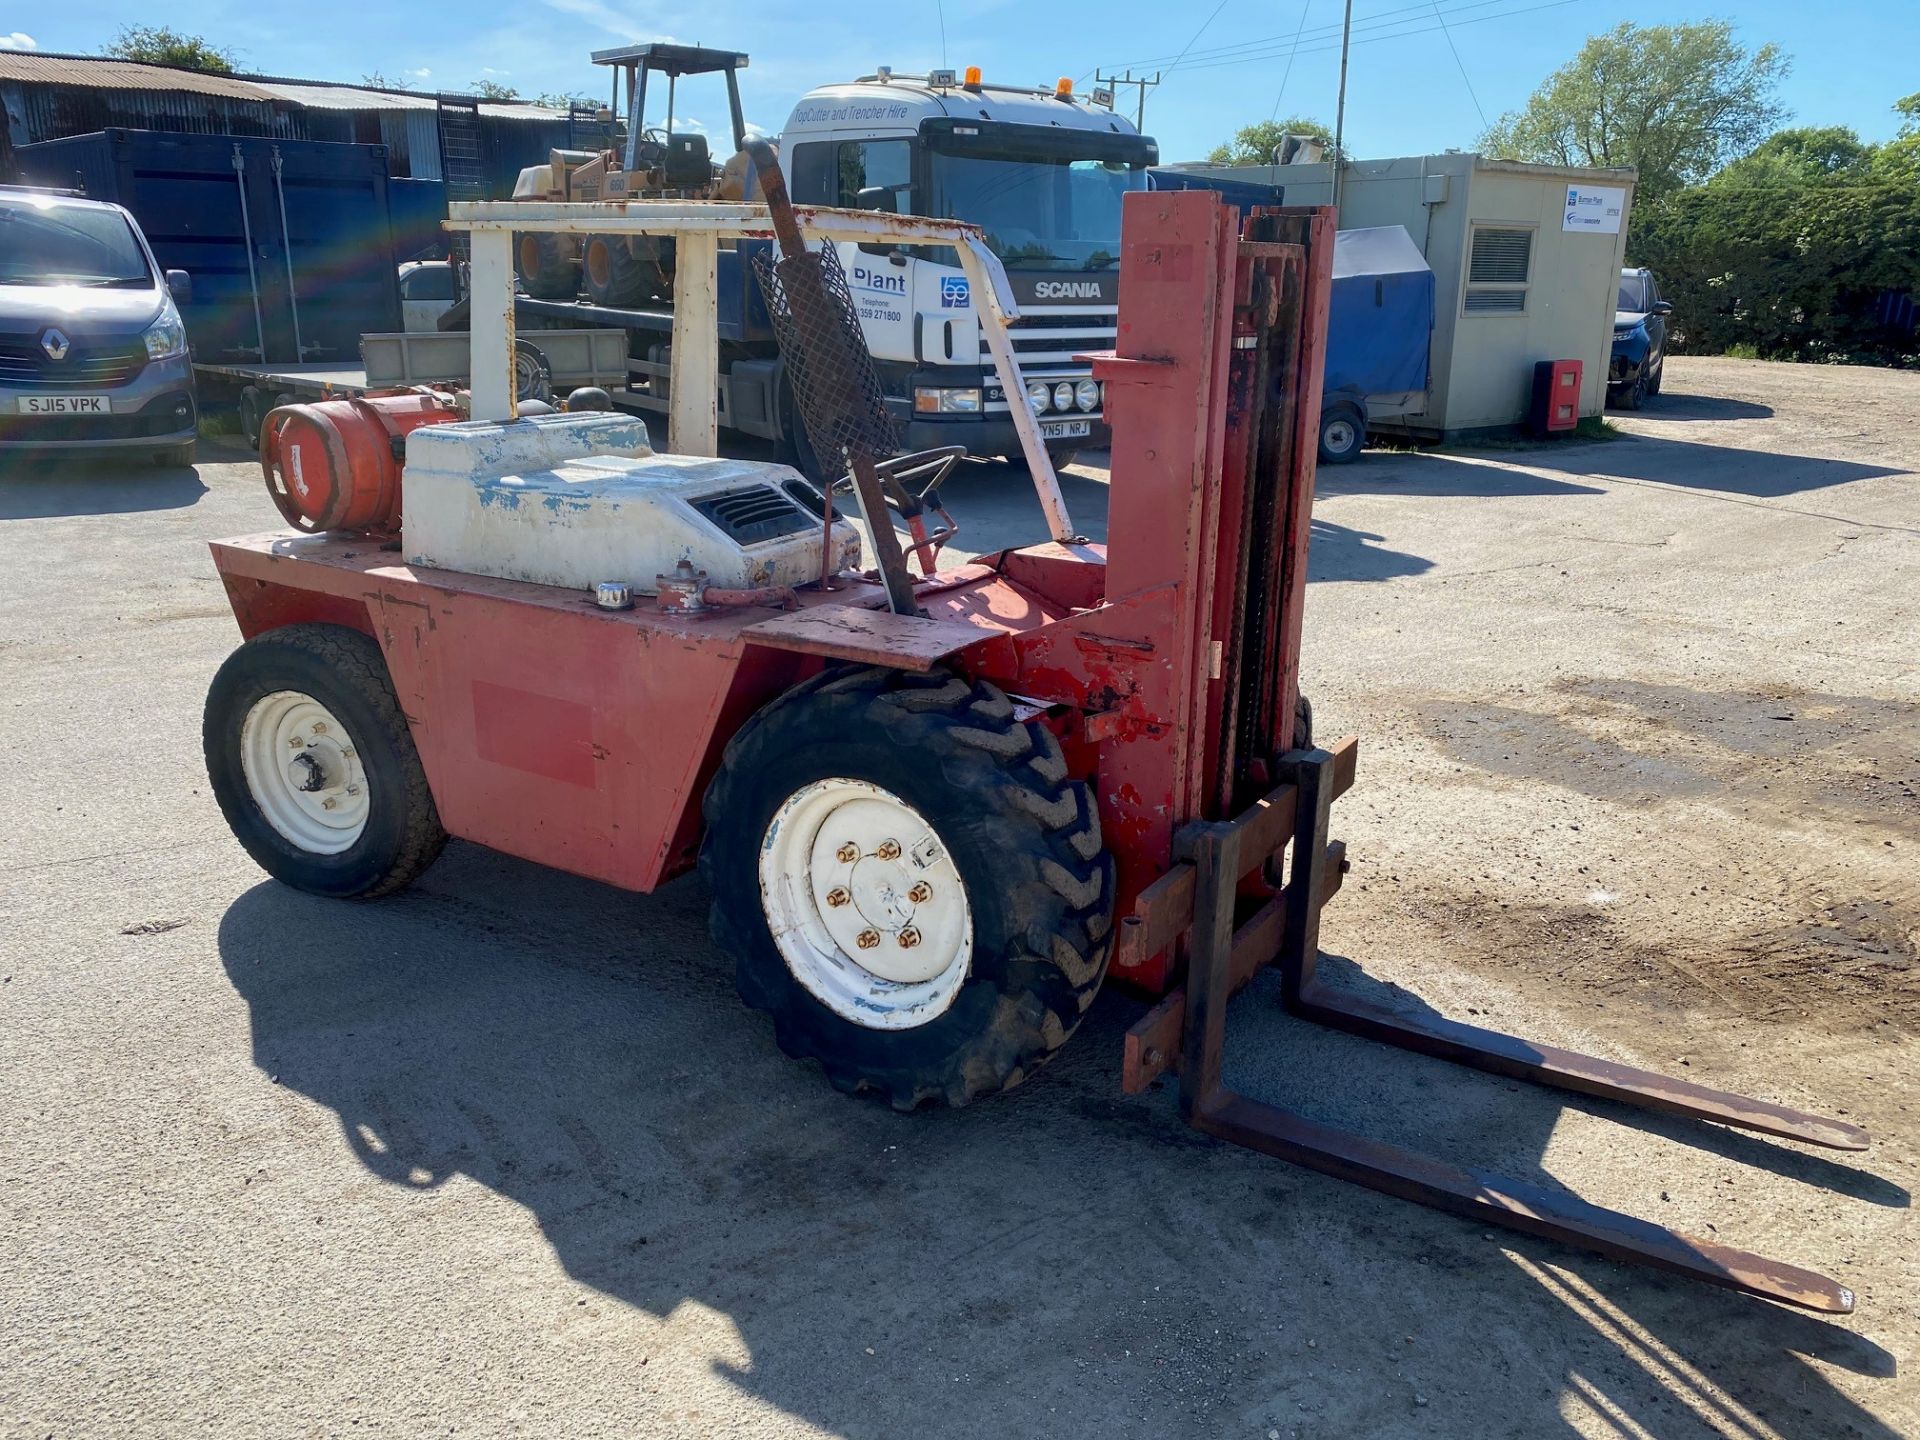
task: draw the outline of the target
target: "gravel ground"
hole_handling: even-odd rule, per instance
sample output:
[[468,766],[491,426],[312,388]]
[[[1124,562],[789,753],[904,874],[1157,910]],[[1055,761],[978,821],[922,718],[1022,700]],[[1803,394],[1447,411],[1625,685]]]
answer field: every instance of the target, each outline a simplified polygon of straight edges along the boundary
[[[1229,1080],[1307,1111],[1830,1272],[1860,1292],[1858,1314],[1833,1323],[1454,1220],[1201,1139],[1178,1125],[1171,1094],[1119,1095],[1118,1038],[1139,1007],[1108,994],[1058,1063],[1016,1094],[960,1112],[904,1116],[847,1100],[780,1054],[708,943],[697,881],[634,897],[457,844],[413,892],[365,907],[318,902],[262,880],[214,811],[198,755],[201,694],[236,635],[202,542],[272,521],[256,472],[241,462],[177,472],[0,470],[0,746],[8,792],[0,907],[0,1436],[650,1435],[1041,1436],[1900,1436],[1914,1433],[1920,1263],[1910,1218],[1920,981],[1919,375],[1675,358],[1664,395],[1608,443],[1489,453],[1373,454],[1321,477],[1305,667],[1323,733],[1362,736],[1360,782],[1334,813],[1356,863],[1322,936],[1341,983],[1864,1122],[1876,1148],[1838,1157],[1514,1086],[1286,1021],[1259,984],[1234,1007]],[[950,497],[981,549],[1034,534],[1038,517],[1017,476],[981,466]],[[1087,466],[1068,482],[1086,528],[1097,529],[1106,476]]]

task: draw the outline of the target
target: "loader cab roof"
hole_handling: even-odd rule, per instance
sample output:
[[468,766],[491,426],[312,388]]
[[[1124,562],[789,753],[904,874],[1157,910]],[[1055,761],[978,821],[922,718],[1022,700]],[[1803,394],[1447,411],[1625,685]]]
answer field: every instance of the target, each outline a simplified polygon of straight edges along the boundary
[[929,77],[882,73],[852,81],[818,87],[800,98],[782,133],[789,141],[820,132],[916,133],[925,120],[980,121],[1053,128],[1073,132],[1131,137],[1139,134],[1131,122],[1114,112],[1080,97],[1060,98],[1048,89],[987,84],[971,88],[956,84],[935,85]]
[[676,77],[748,69],[749,58],[745,53],[660,42],[626,46],[593,51],[591,57],[593,64],[616,66],[640,65],[654,72]]

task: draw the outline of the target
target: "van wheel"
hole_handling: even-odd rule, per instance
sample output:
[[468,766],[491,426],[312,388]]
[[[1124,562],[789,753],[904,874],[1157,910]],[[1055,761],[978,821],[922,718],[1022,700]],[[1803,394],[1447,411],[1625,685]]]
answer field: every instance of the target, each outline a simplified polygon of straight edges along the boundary
[[170,469],[189,468],[194,465],[197,441],[189,441],[182,444],[166,447],[155,451],[152,456],[153,462],[157,467]]
[[1003,691],[955,676],[844,668],[827,671],[767,706],[736,734],[706,795],[701,871],[711,889],[714,940],[735,958],[738,990],[748,1005],[771,1014],[780,1048],[793,1057],[817,1059],[838,1089],[877,1092],[903,1111],[931,1102],[958,1106],[1016,1085],[1062,1047],[1101,986],[1112,942],[1113,873],[1089,787],[1070,778],[1058,741],[1041,725],[1020,721]]

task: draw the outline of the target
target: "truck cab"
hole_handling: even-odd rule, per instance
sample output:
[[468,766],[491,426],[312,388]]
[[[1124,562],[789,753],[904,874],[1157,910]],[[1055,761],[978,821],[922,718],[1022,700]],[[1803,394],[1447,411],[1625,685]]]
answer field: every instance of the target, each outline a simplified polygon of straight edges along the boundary
[[[1102,388],[1078,355],[1112,348],[1115,336],[1122,196],[1144,188],[1158,148],[1111,108],[1076,97],[1064,79],[1052,90],[985,84],[978,69],[908,77],[883,69],[852,82],[816,88],[798,102],[781,136],[780,149],[794,202],[965,220],[978,225],[1004,266],[1021,314],[1012,339],[1043,434],[1056,456],[1109,443]],[[966,280],[952,255],[936,247],[842,244],[838,253],[885,393],[910,451],[960,443],[975,455],[1020,456],[1007,397],[994,380]]]

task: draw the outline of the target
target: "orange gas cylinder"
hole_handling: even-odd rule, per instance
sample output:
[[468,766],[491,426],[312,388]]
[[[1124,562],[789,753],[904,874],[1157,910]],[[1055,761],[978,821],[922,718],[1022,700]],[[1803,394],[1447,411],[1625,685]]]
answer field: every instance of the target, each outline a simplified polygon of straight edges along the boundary
[[269,492],[288,523],[307,534],[339,529],[387,537],[398,535],[401,521],[401,477],[406,433],[421,426],[459,420],[460,414],[448,397],[423,390],[283,406],[268,413],[261,425],[260,457]]

